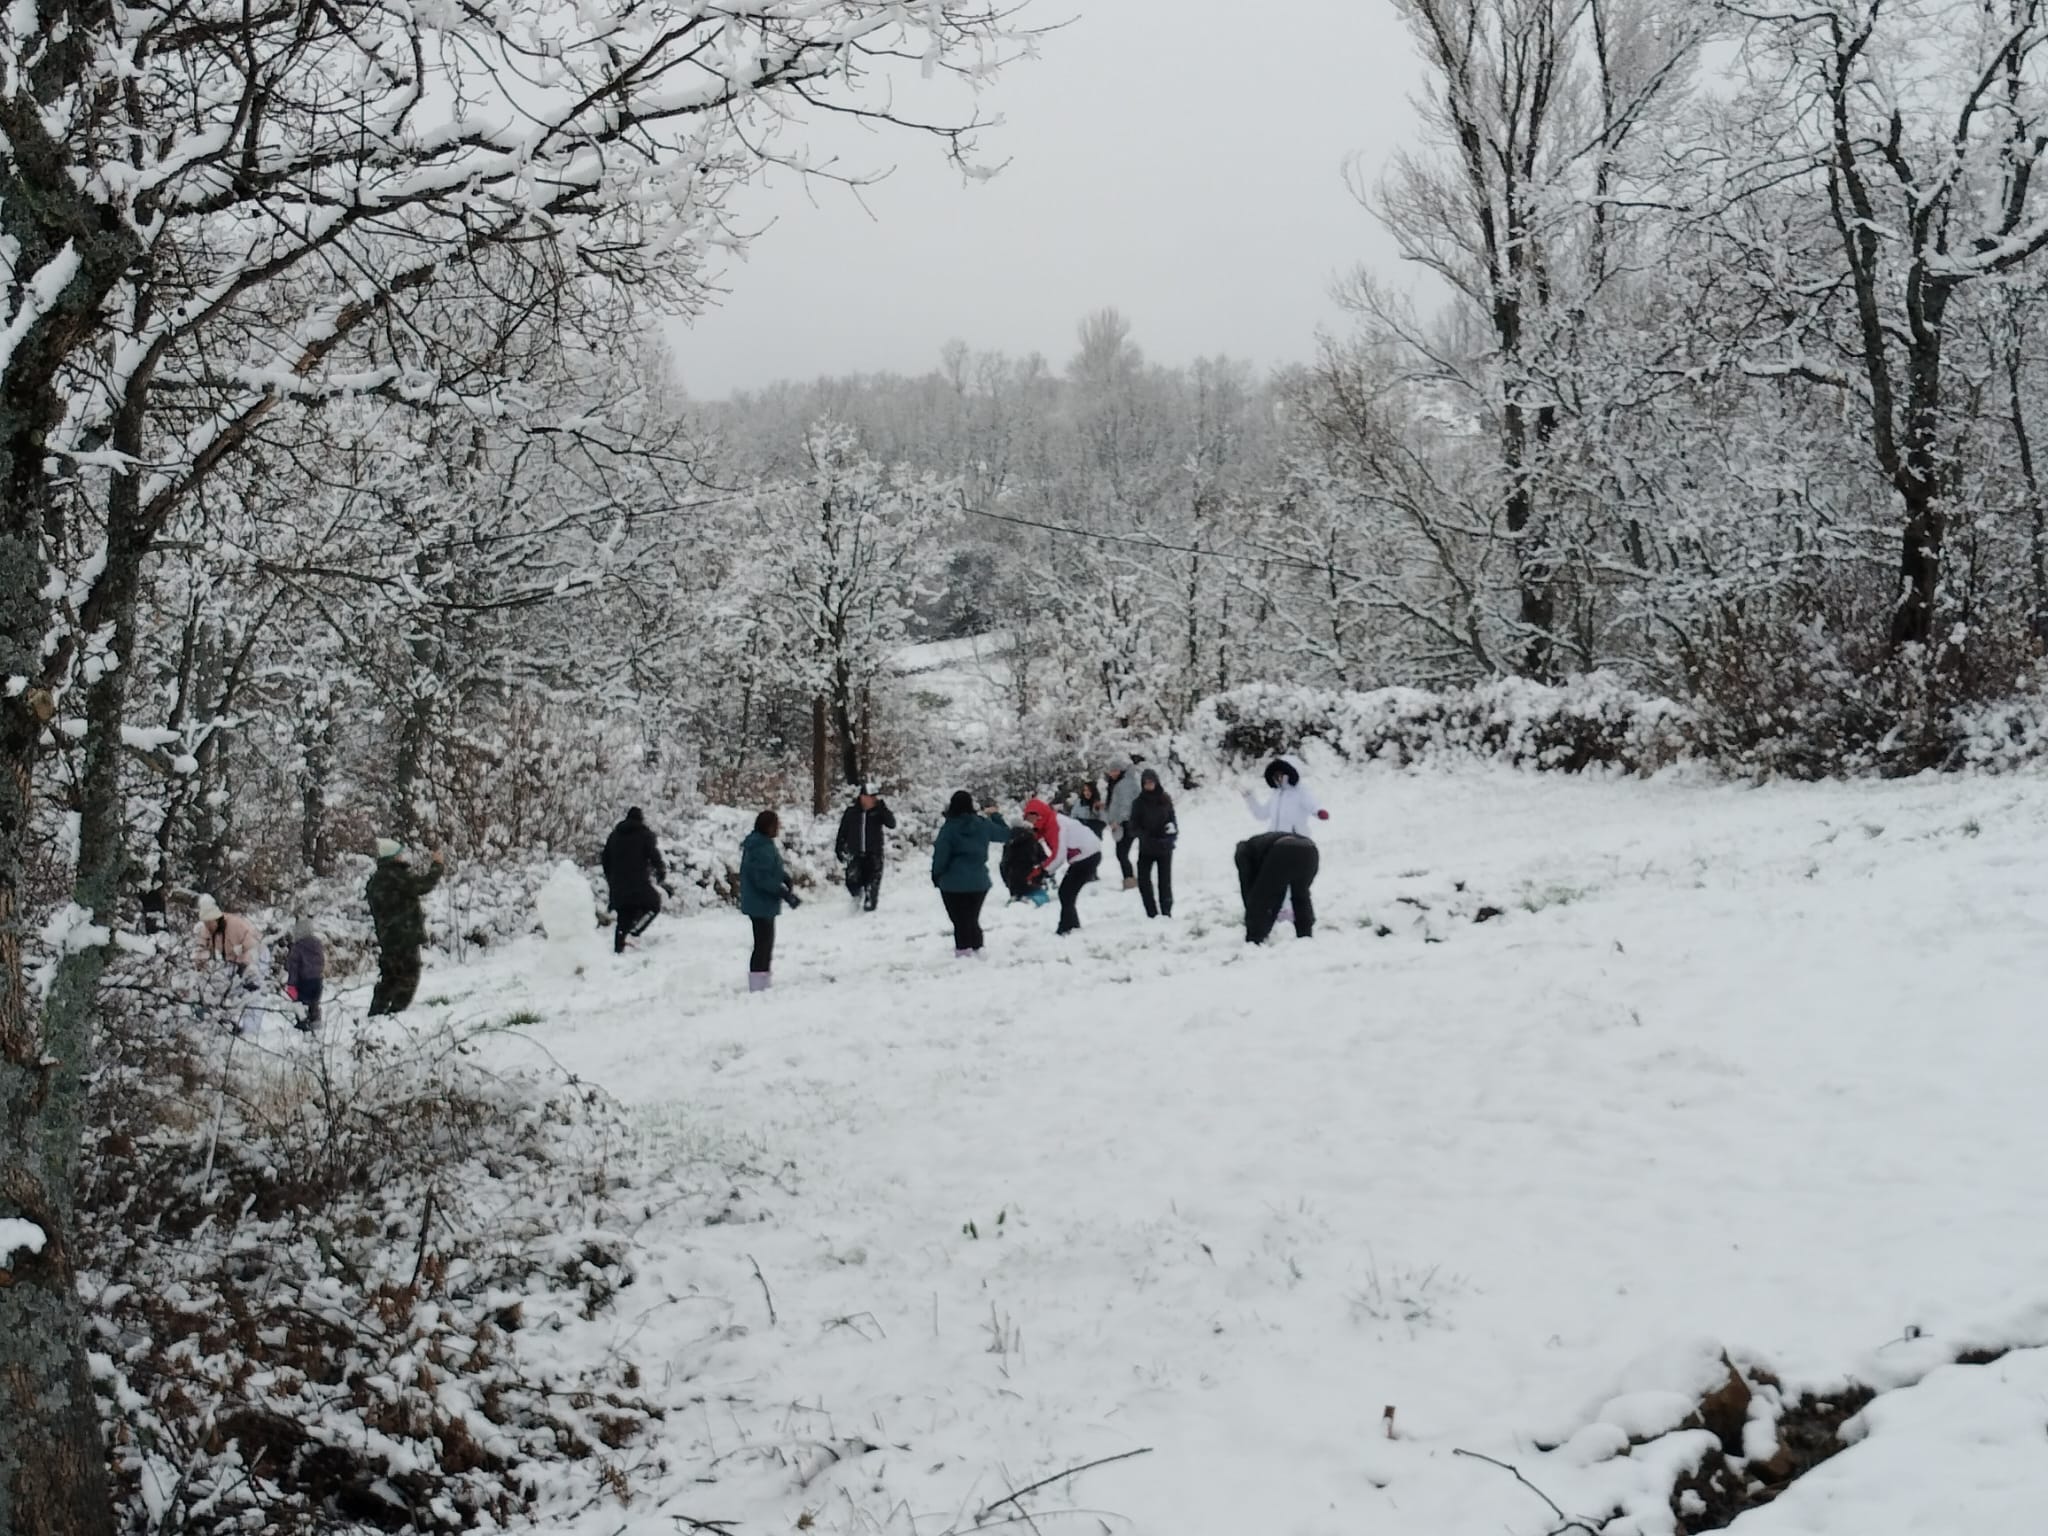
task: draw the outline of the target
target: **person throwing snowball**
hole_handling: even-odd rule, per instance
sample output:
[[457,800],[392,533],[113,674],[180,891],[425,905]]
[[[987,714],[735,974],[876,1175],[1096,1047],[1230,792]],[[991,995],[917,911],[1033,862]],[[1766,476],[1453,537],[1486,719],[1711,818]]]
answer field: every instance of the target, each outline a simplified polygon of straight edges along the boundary
[[1249,789],[1244,794],[1245,803],[1254,819],[1264,824],[1268,831],[1313,839],[1317,823],[1329,820],[1329,815],[1303,781],[1302,767],[1296,758],[1282,755],[1269,764],[1264,773],[1264,780],[1271,794],[1262,798]]

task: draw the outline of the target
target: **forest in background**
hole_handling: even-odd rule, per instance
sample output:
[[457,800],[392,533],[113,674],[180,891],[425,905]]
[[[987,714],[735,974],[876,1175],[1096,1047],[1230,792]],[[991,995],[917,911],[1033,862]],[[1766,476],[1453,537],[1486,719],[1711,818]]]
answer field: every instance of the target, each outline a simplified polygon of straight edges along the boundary
[[[23,1530],[99,1529],[69,1210],[108,961],[151,929],[183,929],[197,893],[262,904],[355,869],[375,836],[444,846],[473,866],[540,852],[589,858],[619,806],[788,803],[862,777],[1024,789],[1103,752],[1174,737],[1247,687],[1486,698],[1507,679],[1542,690],[1598,677],[1676,710],[1690,749],[1747,773],[1909,772],[1952,764],[1989,723],[2028,751],[2046,739],[2037,666],[2048,623],[2048,510],[2037,452],[2048,225],[2048,0],[1817,0],[1796,9],[1691,0],[1397,0],[1430,81],[1412,144],[1383,183],[1353,189],[1441,299],[1417,306],[1372,272],[1346,286],[1351,325],[1270,378],[1224,359],[1159,368],[1114,308],[1084,318],[1071,353],[1048,361],[949,348],[928,376],[809,382],[716,404],[683,399],[650,332],[711,302],[746,190],[765,165],[810,174],[794,109],[852,110],[905,59],[978,81],[1031,47],[1022,18],[971,0],[789,0],[401,9],[27,0],[1,14],[0,637],[8,683],[0,700],[0,1199],[47,1240],[0,1291],[0,1482]],[[1006,723],[973,744],[943,737],[894,660],[912,641],[1001,636]],[[974,121],[922,130],[971,167]]]
[[[634,318],[647,296],[534,269],[476,284],[422,364],[446,390],[454,357],[492,404],[456,411],[360,392],[276,413],[150,550],[129,717],[197,772],[130,779],[165,900],[173,884],[276,890],[380,830],[487,850],[548,845],[585,855],[620,798],[801,803],[820,784],[937,777],[1023,788],[1070,758],[1183,730],[1202,701],[1248,684],[1456,691],[1501,676],[1551,683],[1598,672],[1686,709],[1697,751],[1748,772],[1907,772],[1952,763],[1974,712],[2033,696],[2048,607],[2048,518],[2035,447],[2047,210],[2036,182],[2043,17],[2030,5],[1840,8],[1775,18],[1686,4],[1412,4],[1403,6],[1431,71],[1427,119],[1385,183],[1354,189],[1445,301],[1421,311],[1370,272],[1345,288],[1352,326],[1270,376],[1223,357],[1163,368],[1113,307],[1084,318],[1065,356],[1004,357],[955,342],[924,376],[813,380],[710,403],[681,398]],[[907,642],[999,635],[1010,725],[971,746],[936,733],[892,663]]]

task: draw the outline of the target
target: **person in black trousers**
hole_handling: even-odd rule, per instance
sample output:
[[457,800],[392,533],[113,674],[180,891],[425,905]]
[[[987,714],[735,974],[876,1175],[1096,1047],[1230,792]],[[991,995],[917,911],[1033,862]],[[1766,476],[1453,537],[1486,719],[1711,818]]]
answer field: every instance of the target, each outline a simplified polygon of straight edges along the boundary
[[1154,770],[1148,768],[1142,772],[1140,792],[1133,804],[1128,824],[1137,841],[1136,880],[1148,918],[1173,915],[1172,866],[1178,831],[1174,804]]
[[1291,902],[1297,937],[1311,938],[1315,919],[1310,889],[1319,869],[1319,850],[1311,839],[1288,833],[1268,832],[1240,842],[1235,853],[1245,911],[1247,943],[1261,944],[1270,936],[1284,902]]
[[645,823],[642,809],[632,806],[608,838],[602,853],[602,866],[608,886],[609,902],[615,914],[615,953],[623,953],[628,940],[641,934],[661,911],[662,901],[657,885],[667,887],[667,871],[654,833]]
[[860,902],[863,911],[873,912],[877,907],[885,860],[886,831],[896,828],[896,817],[870,784],[864,784],[854,804],[843,814],[835,848],[845,870],[848,893]]
[[776,920],[784,906],[794,910],[801,904],[793,889],[776,840],[780,834],[779,816],[770,809],[757,815],[753,830],[742,843],[738,885],[740,912],[750,920],[753,941],[749,962],[749,992],[767,991],[771,986]]
[[956,959],[982,958],[985,939],[979,918],[992,884],[988,866],[989,848],[1006,840],[1011,829],[991,803],[977,816],[971,794],[963,789],[952,796],[933,846],[931,873],[954,930]]

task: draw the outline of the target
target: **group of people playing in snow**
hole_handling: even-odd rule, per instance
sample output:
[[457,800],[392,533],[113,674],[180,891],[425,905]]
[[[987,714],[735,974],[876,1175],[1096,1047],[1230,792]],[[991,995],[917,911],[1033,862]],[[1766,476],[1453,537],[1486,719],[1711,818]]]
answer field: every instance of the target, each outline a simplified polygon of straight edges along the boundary
[[[440,852],[433,853],[426,871],[413,871],[410,851],[393,839],[380,839],[364,893],[378,950],[379,972],[368,1011],[372,1016],[402,1013],[410,1004],[420,981],[427,925],[422,899],[438,885],[445,865]],[[224,1004],[239,1005],[236,1023],[242,1033],[258,1033],[268,1010],[261,999],[271,962],[270,947],[254,924],[243,915],[224,912],[212,895],[200,895],[193,937],[194,961],[201,974],[224,973],[228,979]],[[321,1024],[327,957],[326,945],[311,918],[302,916],[294,923],[284,959],[284,996],[301,1011],[294,1025],[301,1032],[315,1032]]]
[[[1079,897],[1099,877],[1106,852],[1113,847],[1125,890],[1138,890],[1148,919],[1173,915],[1173,860],[1179,833],[1176,808],[1158,772],[1137,759],[1111,768],[1103,785],[1081,784],[1061,811],[1041,797],[1026,802],[1014,827],[993,802],[977,806],[968,790],[954,793],[933,842],[930,873],[952,926],[956,959],[979,958],[986,952],[981,912],[996,883],[990,872],[990,851],[1001,848],[1000,874],[1012,899],[1060,905],[1056,932],[1063,936],[1080,929]],[[1236,857],[1248,942],[1264,942],[1283,915],[1291,918],[1298,936],[1311,936],[1315,919],[1311,891],[1320,863],[1313,830],[1327,815],[1305,784],[1299,762],[1282,756],[1264,770],[1265,794],[1246,791],[1247,810],[1267,829],[1237,845]],[[747,984],[756,993],[771,987],[777,918],[801,904],[778,843],[781,827],[778,813],[763,810],[741,846],[738,903],[752,930]],[[604,866],[615,923],[614,950],[623,950],[660,909],[667,873],[655,839],[637,808],[629,811],[605,847]],[[877,909],[896,815],[872,784],[864,784],[841,817],[835,847],[847,893],[863,912]]]
[[[978,806],[965,789],[952,796],[933,844],[930,875],[951,923],[957,959],[984,955],[983,909],[994,885],[990,852],[1001,847],[1000,872],[1012,899],[1060,905],[1056,932],[1063,937],[1081,928],[1079,901],[1113,847],[1125,891],[1138,890],[1148,919],[1172,916],[1177,812],[1158,772],[1136,759],[1110,769],[1103,784],[1083,783],[1060,811],[1043,798],[1028,799],[1014,828],[993,802]],[[1304,782],[1299,762],[1282,756],[1266,767],[1266,795],[1247,790],[1246,807],[1268,829],[1238,844],[1236,855],[1248,942],[1263,943],[1284,913],[1305,938],[1315,925],[1311,889],[1320,864],[1313,828],[1328,817]],[[380,969],[369,1006],[371,1016],[400,1013],[410,1005],[419,984],[427,928],[423,900],[443,878],[444,858],[436,851],[424,870],[414,870],[410,851],[395,840],[380,838],[365,894],[377,945]],[[637,806],[613,829],[602,852],[616,952],[622,952],[662,912],[662,894],[675,895],[657,837]],[[739,908],[752,927],[748,988],[759,992],[771,986],[777,917],[801,904],[779,848],[780,818],[763,810],[742,845],[738,884]],[[260,1029],[270,950],[252,922],[200,896],[193,955],[199,968],[224,970],[243,1031]],[[835,848],[849,895],[864,912],[878,907],[895,815],[872,784],[863,786],[841,818]],[[321,1024],[326,946],[309,918],[296,922],[285,958],[285,996],[303,1010],[295,1026],[309,1032]]]

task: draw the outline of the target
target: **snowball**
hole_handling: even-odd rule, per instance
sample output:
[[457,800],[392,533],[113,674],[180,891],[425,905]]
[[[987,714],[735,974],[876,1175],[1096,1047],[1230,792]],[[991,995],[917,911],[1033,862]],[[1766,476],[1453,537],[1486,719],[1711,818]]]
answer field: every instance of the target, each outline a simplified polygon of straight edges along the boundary
[[587,937],[595,926],[597,908],[589,882],[573,862],[566,859],[558,862],[547,880],[535,894],[535,906],[542,928],[551,942],[564,943]]

